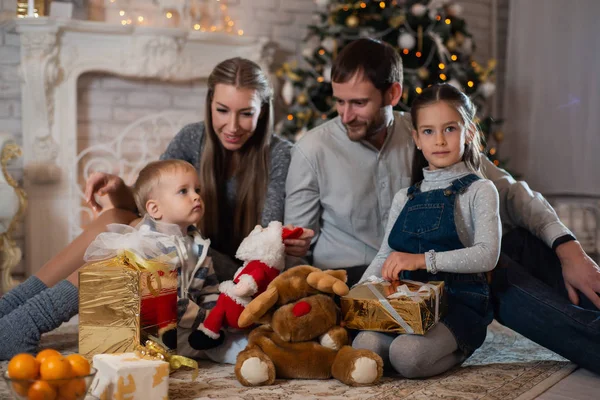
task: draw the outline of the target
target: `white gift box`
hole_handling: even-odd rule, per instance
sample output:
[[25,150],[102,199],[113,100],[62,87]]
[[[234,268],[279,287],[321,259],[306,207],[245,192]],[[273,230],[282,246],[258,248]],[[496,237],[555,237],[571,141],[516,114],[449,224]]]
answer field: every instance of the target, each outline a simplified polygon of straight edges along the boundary
[[152,399],[163,400],[168,399],[169,377],[169,363],[162,361],[142,359],[134,353],[123,353],[119,354],[98,354],[93,357],[93,366],[98,370],[91,387],[91,394],[101,399],[110,400],[114,399],[147,400]]

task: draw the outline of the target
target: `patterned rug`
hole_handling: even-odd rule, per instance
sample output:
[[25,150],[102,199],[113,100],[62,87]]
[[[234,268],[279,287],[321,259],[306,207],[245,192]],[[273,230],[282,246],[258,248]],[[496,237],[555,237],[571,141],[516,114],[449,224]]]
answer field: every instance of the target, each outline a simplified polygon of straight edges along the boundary
[[[214,399],[230,399],[263,400],[288,399],[306,400],[313,399],[395,399],[418,400],[432,399],[483,400],[526,400],[533,399],[572,372],[576,366],[552,352],[528,340],[516,333],[494,322],[490,327],[484,345],[478,350],[463,365],[437,377],[421,380],[409,380],[398,377],[386,377],[377,385],[372,387],[352,388],[344,385],[335,380],[278,380],[272,387],[246,388],[237,382],[231,365],[221,365],[202,361],[200,365],[200,377],[194,382],[190,382],[190,371],[179,371],[171,376],[169,397],[173,400]],[[76,326],[64,326],[42,338],[42,347],[52,347],[63,352],[74,352],[78,343]],[[0,399],[10,399],[8,388],[0,382]],[[4,373],[7,362],[1,362],[0,372]],[[95,399],[89,395],[86,400]]]

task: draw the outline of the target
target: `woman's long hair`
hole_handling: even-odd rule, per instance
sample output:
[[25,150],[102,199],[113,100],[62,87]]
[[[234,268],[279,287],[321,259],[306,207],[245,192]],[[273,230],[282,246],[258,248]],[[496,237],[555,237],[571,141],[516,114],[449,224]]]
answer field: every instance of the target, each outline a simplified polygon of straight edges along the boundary
[[[200,164],[201,194],[205,204],[206,213],[200,225],[203,235],[210,238],[215,248],[229,255],[234,254],[241,241],[256,225],[261,223],[261,216],[269,178],[270,144],[273,128],[272,89],[266,76],[257,64],[249,60],[238,57],[226,60],[217,65],[209,76],[205,108],[205,139]],[[228,166],[234,154],[223,147],[212,126],[212,102],[216,84],[232,85],[239,88],[256,90],[261,101],[260,114],[255,132],[238,152],[239,160],[235,173],[236,181],[236,197],[234,211],[228,208],[226,182],[228,178]]]
[[[476,107],[466,94],[448,84],[435,84],[425,89],[413,102],[411,109],[411,116],[414,129],[418,132],[418,124],[417,117],[420,110],[425,107],[440,101],[443,101],[455,108],[461,116],[466,130],[472,132],[473,136],[470,142],[465,144],[463,159],[467,167],[475,173],[480,175],[482,139],[481,133],[476,123],[474,122],[476,114]],[[422,152],[417,149],[415,145],[412,169],[411,186],[423,180],[423,168],[427,167],[429,164]]]

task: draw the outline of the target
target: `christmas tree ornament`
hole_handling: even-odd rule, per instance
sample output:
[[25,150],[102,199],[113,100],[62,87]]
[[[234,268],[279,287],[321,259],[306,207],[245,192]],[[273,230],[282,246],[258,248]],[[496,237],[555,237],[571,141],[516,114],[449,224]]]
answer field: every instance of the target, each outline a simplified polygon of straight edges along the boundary
[[326,65],[323,69],[323,73],[322,75],[324,79],[325,82],[331,82],[331,78],[332,66],[330,65]]
[[486,82],[485,82],[479,86],[478,90],[482,95],[484,98],[488,98],[493,95],[496,89],[496,85],[492,82],[488,81]]
[[399,28],[406,20],[405,16],[402,14],[398,14],[400,15],[396,15],[390,18],[388,22],[390,26],[391,27],[395,29]]
[[345,22],[346,26],[350,28],[357,28],[360,22],[359,18],[355,15],[349,15]]
[[288,106],[292,104],[294,96],[294,89],[292,81],[290,79],[286,79],[286,80],[282,88],[281,94],[284,101]]
[[319,38],[315,36],[313,36],[307,41],[306,42],[304,47],[302,50],[302,54],[304,57],[309,59],[313,57],[316,50],[319,46],[320,46],[321,42]]
[[321,43],[321,47],[323,48],[330,53],[334,53],[336,49],[337,45],[337,44],[336,40],[332,37],[326,37]]
[[307,46],[302,49],[302,56],[308,59],[313,57],[314,51],[316,49]]
[[446,43],[446,48],[450,51],[452,51],[456,50],[457,46],[457,44],[454,38],[449,38]]
[[458,17],[461,15],[462,11],[462,6],[459,4],[452,4],[447,7],[447,14],[452,17]]
[[411,50],[415,47],[416,43],[416,40],[414,36],[407,32],[403,32],[398,38],[398,46],[402,49],[406,49]]
[[496,142],[501,143],[504,139],[504,133],[501,131],[496,131],[493,136],[496,141]]
[[423,17],[427,11],[427,7],[425,5],[418,3],[416,3],[411,7],[411,11],[413,15],[414,15],[417,17]]
[[298,95],[297,99],[296,99],[298,104],[303,105],[307,104],[308,100],[308,98],[306,94],[304,93],[300,93],[302,94]]
[[417,72],[418,77],[422,80],[426,80],[429,78],[430,74],[427,68],[423,67],[422,67],[418,69]]

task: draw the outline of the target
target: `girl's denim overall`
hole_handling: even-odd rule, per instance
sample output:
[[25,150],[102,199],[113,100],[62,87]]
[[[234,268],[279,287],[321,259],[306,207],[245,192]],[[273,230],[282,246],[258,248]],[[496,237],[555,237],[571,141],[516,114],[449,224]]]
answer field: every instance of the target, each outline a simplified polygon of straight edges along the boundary
[[[454,217],[456,197],[458,193],[464,193],[473,182],[479,179],[477,175],[471,174],[454,181],[445,189],[420,192],[420,183],[408,188],[408,200],[392,229],[389,236],[389,246],[396,251],[417,254],[421,254],[431,250],[442,252],[464,248],[457,233]],[[444,281],[448,304],[448,313],[441,320],[453,333],[461,350],[468,356],[482,344],[486,337],[487,327],[493,319],[493,312],[490,302],[489,286],[483,273],[467,273],[463,274],[442,272],[431,274],[424,270],[417,271],[402,271],[400,278],[424,282],[429,281]]]

